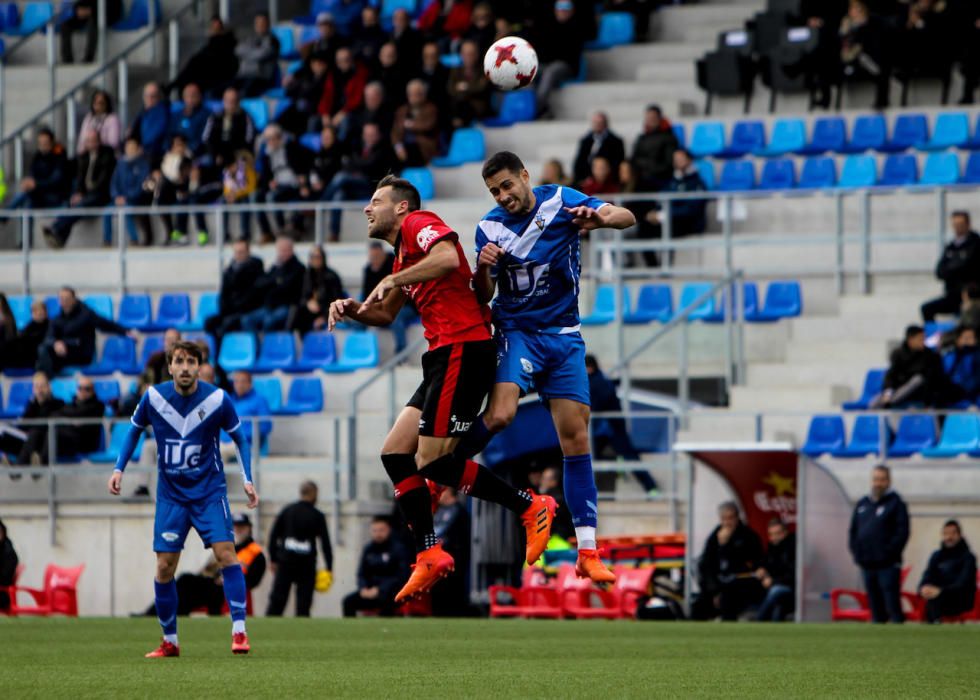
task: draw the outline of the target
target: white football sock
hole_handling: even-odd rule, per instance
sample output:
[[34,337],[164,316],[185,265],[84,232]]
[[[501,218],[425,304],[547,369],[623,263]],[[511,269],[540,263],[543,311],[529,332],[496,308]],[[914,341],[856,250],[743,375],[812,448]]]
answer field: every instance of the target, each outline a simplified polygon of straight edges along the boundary
[[578,549],[596,549],[596,528],[589,526],[576,526],[575,529]]
[[179,646],[177,634],[165,634],[163,637],[165,641],[170,643],[176,646]]
[[234,620],[232,627],[232,633],[234,634],[245,633],[246,631],[245,620]]

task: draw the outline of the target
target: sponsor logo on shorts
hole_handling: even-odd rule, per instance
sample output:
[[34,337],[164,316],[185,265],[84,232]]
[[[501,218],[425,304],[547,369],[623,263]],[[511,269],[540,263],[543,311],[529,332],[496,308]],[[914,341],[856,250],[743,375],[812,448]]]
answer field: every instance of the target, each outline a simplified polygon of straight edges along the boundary
[[424,418],[421,418],[419,422],[419,430],[421,430],[425,428],[425,424],[426,422]]
[[180,537],[178,533],[168,531],[161,534],[162,539],[168,542],[172,543],[177,541]]
[[524,372],[530,374],[534,371],[532,363],[527,359],[522,357],[520,360],[521,367]]
[[432,241],[439,237],[440,233],[434,230],[431,225],[428,225],[420,230],[417,235],[417,243],[423,250],[427,250],[428,246],[432,243]]
[[465,432],[469,430],[472,424],[472,421],[458,421],[456,416],[452,415],[450,418],[451,426],[451,432]]

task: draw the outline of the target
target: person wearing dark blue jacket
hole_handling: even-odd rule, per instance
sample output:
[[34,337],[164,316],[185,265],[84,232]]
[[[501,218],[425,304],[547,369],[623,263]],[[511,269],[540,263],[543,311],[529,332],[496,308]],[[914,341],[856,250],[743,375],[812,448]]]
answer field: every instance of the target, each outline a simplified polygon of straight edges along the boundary
[[63,367],[71,365],[87,365],[93,362],[96,345],[96,330],[119,335],[133,334],[133,332],[107,318],[98,315],[78,299],[73,288],[63,287],[59,290],[58,297],[61,313],[50,321],[47,338],[38,350],[37,369],[51,378]]
[[188,83],[181,92],[183,104],[182,109],[171,114],[169,128],[169,139],[171,140],[177,135],[183,136],[188,148],[195,159],[204,154],[205,146],[203,138],[205,129],[212,112],[204,106],[201,89],[194,83]]
[[890,469],[884,465],[878,465],[872,472],[871,494],[861,498],[855,508],[849,528],[849,548],[856,564],[861,568],[870,605],[873,623],[883,623],[889,621],[896,623],[904,622],[900,596],[902,553],[909,538],[909,518],[906,505],[899,495],[891,489]]
[[926,601],[926,618],[931,623],[941,622],[942,618],[956,616],[970,611],[975,607],[978,597],[977,560],[962,535],[960,524],[955,520],[948,520],[943,527],[941,548],[932,554],[919,586],[919,593]]
[[[671,239],[703,233],[707,224],[706,213],[707,199],[683,198],[671,200],[669,208]],[[707,187],[694,163],[692,155],[686,149],[678,148],[673,153],[673,175],[666,187],[667,192],[680,194],[706,191]],[[637,237],[643,239],[661,239],[665,214],[663,210],[651,209],[639,222]],[[651,267],[657,266],[659,259],[656,251],[648,251],[643,253],[647,265]]]
[[[252,445],[253,433],[253,422],[249,419],[257,417],[270,416],[271,412],[266,399],[253,388],[253,381],[251,373],[247,371],[236,371],[232,376],[234,391],[228,395],[242,421],[241,430]],[[228,460],[235,457],[235,447],[227,433],[221,433],[221,448],[222,458]],[[273,428],[272,420],[263,420],[258,423],[260,445],[264,443]]]
[[957,330],[955,348],[943,355],[942,359],[944,371],[951,385],[950,404],[959,401],[967,401],[973,404],[980,395],[980,350],[977,346],[976,331],[971,327],[960,326]]
[[[150,165],[142,150],[139,141],[130,135],[125,142],[123,159],[118,160],[110,185],[110,193],[115,206],[148,206],[152,201],[152,190],[145,187],[150,174]],[[125,216],[125,224],[131,242],[135,244],[138,240],[136,225],[138,223],[143,232],[143,243],[148,246],[152,244],[152,231],[148,215]]]
[[155,82],[148,82],[144,88],[142,97],[143,107],[134,119],[129,129],[127,136],[134,136],[139,140],[142,147],[153,168],[157,168],[166,148],[170,131],[170,106],[159,84]]
[[[64,147],[55,141],[54,133],[47,127],[42,127],[37,131],[36,142],[37,148],[32,159],[28,176],[22,179],[19,185],[19,192],[7,207],[9,209],[40,209],[57,207],[63,205],[70,195],[71,177],[68,159]],[[33,219],[31,219],[29,229],[33,229]]]

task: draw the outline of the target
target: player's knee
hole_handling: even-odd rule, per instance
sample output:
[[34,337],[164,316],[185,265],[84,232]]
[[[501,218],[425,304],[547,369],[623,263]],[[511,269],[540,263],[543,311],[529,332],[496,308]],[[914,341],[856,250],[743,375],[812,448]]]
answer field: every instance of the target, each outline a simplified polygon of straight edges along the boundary
[[157,561],[156,574],[156,580],[161,583],[169,583],[174,577],[176,567],[176,563],[165,559],[160,559]]
[[589,438],[588,429],[586,425],[576,425],[564,427],[559,430],[559,439],[563,453],[566,455],[573,455],[588,454],[591,449]]

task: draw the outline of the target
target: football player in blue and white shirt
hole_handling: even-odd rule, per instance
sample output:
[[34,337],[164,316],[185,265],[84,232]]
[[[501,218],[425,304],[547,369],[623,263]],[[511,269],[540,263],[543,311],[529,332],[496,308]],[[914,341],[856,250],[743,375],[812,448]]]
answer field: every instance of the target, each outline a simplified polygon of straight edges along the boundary
[[483,178],[497,205],[479,224],[476,233],[478,260],[474,281],[478,295],[486,301],[493,297],[493,321],[498,337],[498,363],[495,386],[482,421],[477,421],[459,449],[468,456],[483,450],[493,434],[507,427],[515,416],[519,399],[533,385],[550,409],[564,455],[564,487],[566,503],[572,513],[579,550],[576,572],[597,582],[614,582],[615,577],[601,562],[596,552],[597,494],[592,467],[588,426],[590,414],[589,384],[585,366],[585,344],[580,332],[578,305],[580,266],[580,234],[598,228],[625,229],[635,224],[635,217],[627,209],[604,202],[567,187],[552,185],[531,187],[527,170],[518,156],[506,151],[495,154],[483,164]]
[[173,381],[148,388],[133,414],[132,425],[119,455],[109,486],[111,495],[120,495],[123,472],[145,428],[152,427],[156,442],[159,476],[154,532],[154,550],[157,554],[154,600],[164,636],[159,648],[147,654],[148,658],[179,656],[176,619],[177,591],[174,575],[187,534],[192,525],[221,566],[221,577],[232,620],[232,652],[238,654],[248,653],[250,647],[245,628],[247,590],[244,576],[235,551],[233,527],[223,466],[219,450],[219,437],[222,429],[230,434],[236,446],[249,508],[257,507],[258,496],[252,483],[249,444],[230,398],[219,387],[197,380],[203,355],[195,343],[178,342],[168,351],[167,360]]

